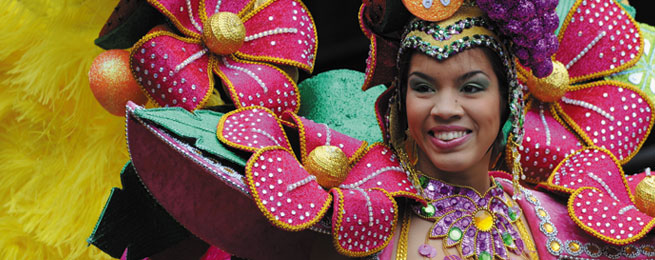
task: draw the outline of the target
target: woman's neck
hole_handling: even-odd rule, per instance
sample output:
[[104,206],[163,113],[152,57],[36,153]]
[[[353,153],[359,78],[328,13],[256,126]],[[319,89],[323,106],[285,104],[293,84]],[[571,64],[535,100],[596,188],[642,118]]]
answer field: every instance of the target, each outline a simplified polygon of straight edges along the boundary
[[435,178],[449,184],[452,184],[460,186],[467,186],[472,188],[482,195],[491,187],[491,183],[488,172],[488,162],[490,158],[490,153],[489,153],[483,157],[480,163],[471,168],[464,170],[466,171],[452,172],[444,171],[439,169],[433,165],[429,158],[421,158],[420,153],[416,168],[429,177]]

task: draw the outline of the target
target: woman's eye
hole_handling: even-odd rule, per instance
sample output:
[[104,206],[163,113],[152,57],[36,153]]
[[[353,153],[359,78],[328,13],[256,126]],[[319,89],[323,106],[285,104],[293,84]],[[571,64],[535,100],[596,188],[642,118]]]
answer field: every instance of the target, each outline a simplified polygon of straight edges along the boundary
[[464,85],[461,89],[462,92],[467,93],[476,93],[481,91],[484,90],[484,87],[481,86],[476,84],[466,84],[468,85]]
[[431,92],[434,90],[431,87],[426,84],[412,84],[411,88],[415,91],[420,93],[424,93]]

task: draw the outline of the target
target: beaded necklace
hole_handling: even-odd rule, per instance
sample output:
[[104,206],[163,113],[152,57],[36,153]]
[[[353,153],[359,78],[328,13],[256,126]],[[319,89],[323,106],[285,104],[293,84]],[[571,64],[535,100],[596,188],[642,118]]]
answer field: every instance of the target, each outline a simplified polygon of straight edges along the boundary
[[[406,256],[407,244],[411,215],[407,212],[412,212],[422,218],[434,222],[433,226],[427,233],[424,244],[419,246],[418,253],[422,256],[430,259],[437,255],[437,249],[428,244],[430,239],[442,239],[443,253],[448,248],[456,247],[460,257],[466,259],[473,258],[481,260],[504,259],[509,259],[509,252],[531,259],[537,257],[532,253],[536,251],[530,239],[524,240],[523,237],[528,237],[527,230],[521,219],[521,209],[505,192],[501,184],[492,177],[492,185],[482,196],[471,187],[452,185],[426,176],[410,165],[403,163],[404,167],[409,171],[421,195],[425,198],[427,205],[415,204],[409,206],[404,217],[397,253],[403,260]],[[457,259],[454,255],[447,259]]]

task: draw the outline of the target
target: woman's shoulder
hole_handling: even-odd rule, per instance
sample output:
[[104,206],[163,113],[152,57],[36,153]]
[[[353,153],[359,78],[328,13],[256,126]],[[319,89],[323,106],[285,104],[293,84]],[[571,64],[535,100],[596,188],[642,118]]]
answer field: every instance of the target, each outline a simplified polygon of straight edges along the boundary
[[[520,206],[534,239],[540,259],[574,258],[593,259],[616,259],[620,258],[631,259],[652,259],[655,255],[655,235],[650,234],[629,243],[621,245],[612,244],[601,239],[594,235],[593,230],[587,231],[578,225],[586,225],[609,226],[604,218],[609,214],[598,213],[599,218],[588,217],[583,220],[578,217],[578,221],[574,221],[569,213],[569,207],[575,207],[574,203],[569,206],[568,197],[546,191],[523,187],[521,187],[517,202]],[[514,194],[514,189],[511,180],[501,175],[495,177],[508,193]],[[632,218],[626,214],[620,216],[625,218],[625,222],[636,221],[637,226],[642,219]],[[598,207],[592,207],[592,211],[608,210],[600,204]],[[607,232],[618,235],[623,232],[608,228]],[[597,203],[602,204],[600,199]]]

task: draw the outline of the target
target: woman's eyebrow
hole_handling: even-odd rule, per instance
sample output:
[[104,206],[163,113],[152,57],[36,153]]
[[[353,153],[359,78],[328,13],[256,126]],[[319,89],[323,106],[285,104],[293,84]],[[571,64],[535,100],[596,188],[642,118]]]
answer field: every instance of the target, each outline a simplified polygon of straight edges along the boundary
[[431,76],[427,74],[423,73],[419,71],[412,71],[408,76],[408,78],[412,76],[417,76],[425,80],[427,80],[433,82],[436,80]]
[[[488,77],[490,76],[486,74],[486,73],[480,70],[475,70],[466,73],[458,77],[457,82],[462,82],[467,80],[473,77],[478,74],[482,74]],[[429,75],[419,71],[412,71],[408,76],[408,78],[412,76],[417,76],[425,80],[432,81],[430,82],[435,82],[436,80],[435,78]]]
[[471,71],[464,74],[459,77],[458,76],[458,81],[461,82],[465,81],[468,79],[469,79],[478,74],[482,74],[486,76],[486,77],[490,77],[486,73],[480,70],[474,70],[476,71]]

